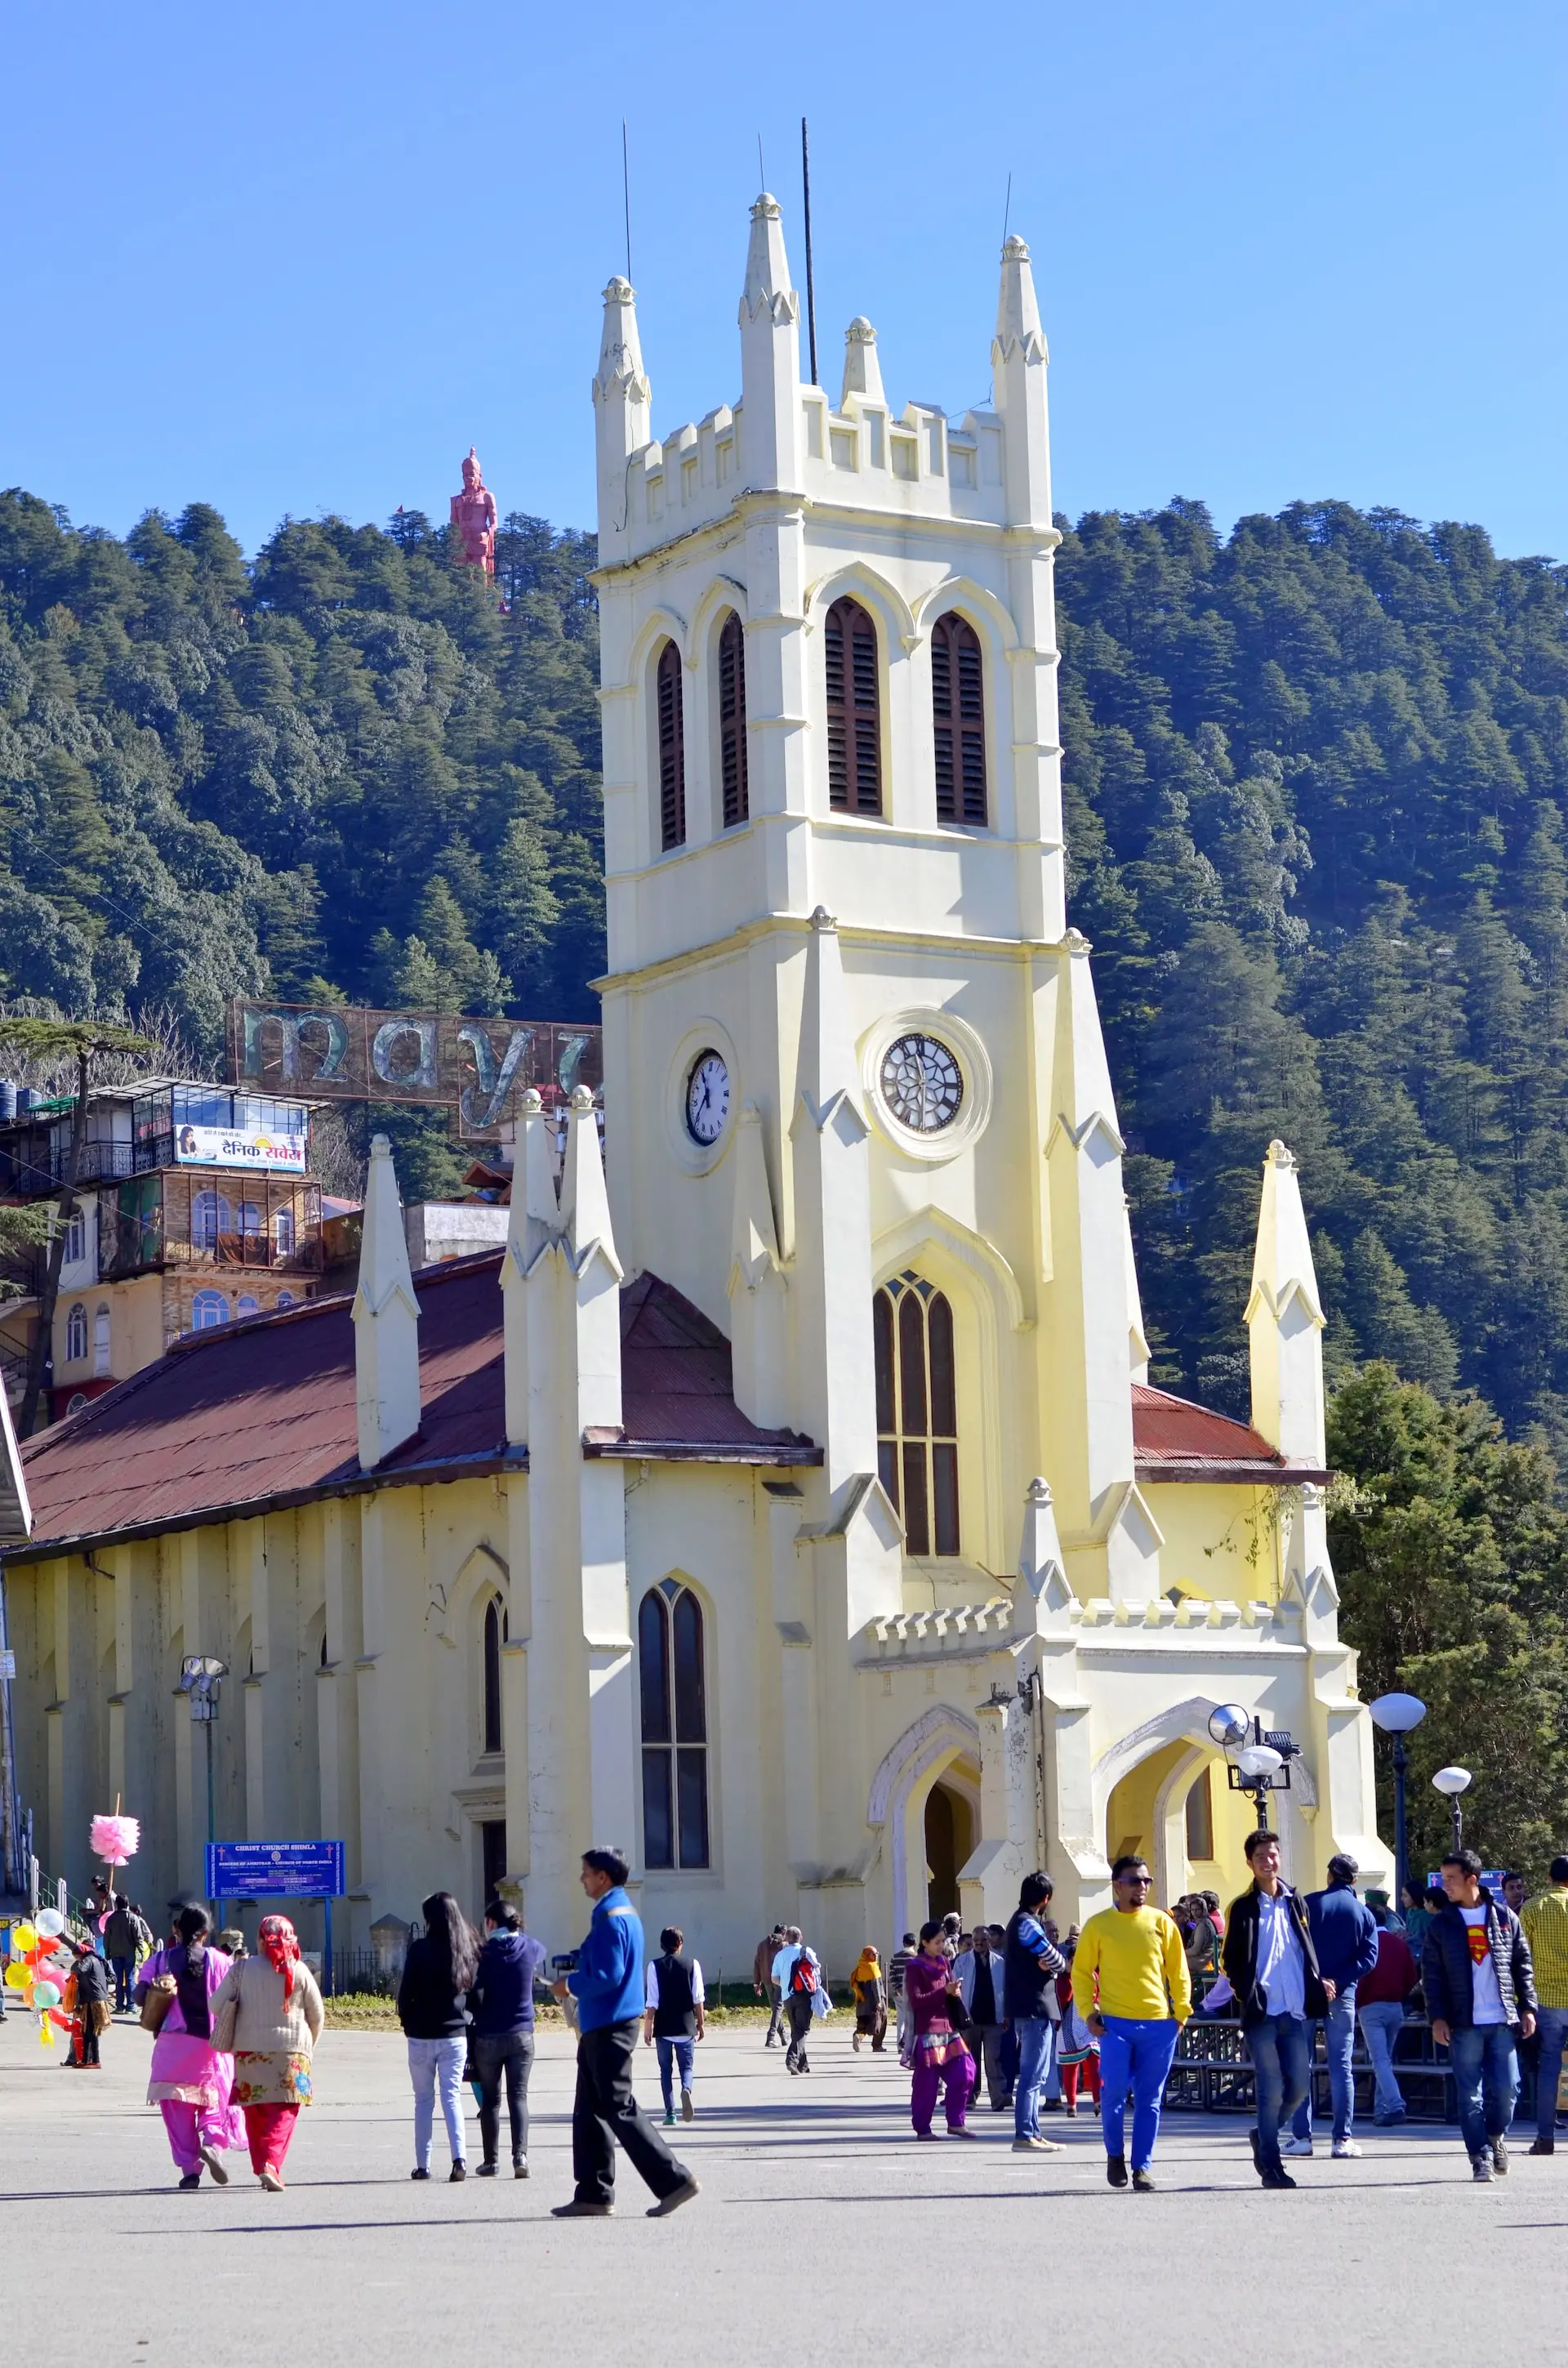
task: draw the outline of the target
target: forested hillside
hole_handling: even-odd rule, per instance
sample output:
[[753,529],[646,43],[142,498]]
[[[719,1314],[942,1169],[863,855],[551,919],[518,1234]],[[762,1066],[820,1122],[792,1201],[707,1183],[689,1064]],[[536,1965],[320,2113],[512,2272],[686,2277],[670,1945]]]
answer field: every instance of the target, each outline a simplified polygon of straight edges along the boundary
[[[1568,570],[1495,558],[1483,531],[1324,505],[1244,520],[1222,541],[1196,503],[1150,517],[1087,516],[1064,535],[1059,578],[1073,917],[1093,940],[1120,1108],[1156,1377],[1217,1404],[1245,1404],[1243,1311],[1261,1154],[1277,1133],[1301,1154],[1337,1365],[1381,1355],[1443,1395],[1473,1384],[1514,1430],[1568,1442]],[[70,1012],[167,1003],[200,1053],[218,1053],[223,997],[237,989],[588,1017],[603,945],[592,539],[513,515],[497,542],[506,610],[416,513],[377,529],[286,521],[248,568],[214,510],[144,519],[121,543],[17,491],[0,497],[0,992],[51,998]],[[409,1132],[422,1183],[440,1180],[450,1155]]]

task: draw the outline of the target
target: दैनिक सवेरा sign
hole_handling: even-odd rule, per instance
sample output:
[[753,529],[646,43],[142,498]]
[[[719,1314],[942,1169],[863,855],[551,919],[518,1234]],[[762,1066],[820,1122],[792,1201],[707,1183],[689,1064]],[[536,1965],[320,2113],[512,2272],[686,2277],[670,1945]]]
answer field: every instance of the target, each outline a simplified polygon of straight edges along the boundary
[[399,1101],[455,1109],[463,1136],[491,1140],[516,1112],[519,1096],[531,1086],[540,1091],[547,1107],[559,1107],[579,1084],[596,1091],[602,1083],[602,1032],[599,1027],[369,1009],[358,1006],[307,1007],[235,999],[229,1006],[231,1079],[238,1090],[325,1099]]
[[213,1899],[227,1897],[261,1898],[282,1896],[342,1896],[345,1890],[345,1844],[340,1840],[210,1843],[206,1846],[207,1896]]
[[177,1164],[219,1166],[228,1168],[281,1169],[305,1175],[307,1138],[303,1133],[285,1133],[180,1124],[176,1130],[175,1156]]

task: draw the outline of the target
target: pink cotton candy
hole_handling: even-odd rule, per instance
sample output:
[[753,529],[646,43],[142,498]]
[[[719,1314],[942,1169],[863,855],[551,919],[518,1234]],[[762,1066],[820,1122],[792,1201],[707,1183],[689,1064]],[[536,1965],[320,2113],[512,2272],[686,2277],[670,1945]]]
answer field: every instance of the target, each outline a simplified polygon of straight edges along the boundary
[[101,1814],[92,1817],[90,1828],[90,1846],[93,1855],[107,1865],[122,1865],[137,1853],[140,1840],[139,1820],[131,1816]]

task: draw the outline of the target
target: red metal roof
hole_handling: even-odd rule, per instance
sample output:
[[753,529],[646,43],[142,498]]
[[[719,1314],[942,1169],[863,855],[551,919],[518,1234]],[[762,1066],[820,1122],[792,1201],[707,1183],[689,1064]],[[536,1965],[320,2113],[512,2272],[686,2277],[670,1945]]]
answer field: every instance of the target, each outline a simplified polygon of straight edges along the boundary
[[[421,1430],[369,1478],[358,1470],[351,1298],[342,1294],[185,1337],[157,1361],[26,1444],[22,1455],[35,1520],[27,1555],[128,1534],[144,1535],[379,1485],[433,1481],[526,1464],[526,1452],[506,1451],[505,1426],[500,1251],[489,1251],[419,1271]],[[624,1432],[592,1434],[590,1453],[801,1465],[820,1461],[820,1450],[795,1433],[758,1429],[733,1403],[729,1343],[687,1299],[655,1277],[644,1274],[622,1292]]]
[[1138,1478],[1142,1480],[1254,1480],[1264,1486],[1327,1480],[1327,1472],[1314,1466],[1290,1465],[1254,1428],[1160,1390],[1135,1383],[1131,1390],[1134,1447]]

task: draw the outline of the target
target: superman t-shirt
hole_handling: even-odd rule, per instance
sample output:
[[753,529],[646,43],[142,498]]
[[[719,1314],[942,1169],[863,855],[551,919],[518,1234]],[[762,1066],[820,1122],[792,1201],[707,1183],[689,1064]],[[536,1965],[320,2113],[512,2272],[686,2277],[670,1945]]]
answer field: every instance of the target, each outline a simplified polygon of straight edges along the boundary
[[1488,1940],[1486,1906],[1460,1908],[1467,1931],[1472,1977],[1472,2021],[1478,2026],[1504,2024],[1506,2018],[1497,1975]]

